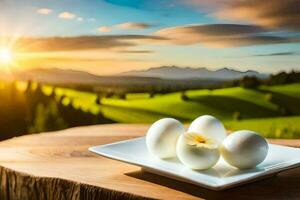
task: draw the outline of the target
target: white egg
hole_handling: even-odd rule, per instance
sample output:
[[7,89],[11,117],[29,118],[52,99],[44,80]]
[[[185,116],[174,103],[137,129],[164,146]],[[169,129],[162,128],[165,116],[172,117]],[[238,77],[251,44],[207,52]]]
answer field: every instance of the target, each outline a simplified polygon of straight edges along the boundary
[[213,140],[192,132],[188,132],[180,136],[177,142],[176,151],[178,159],[185,165],[190,168],[192,169],[199,170],[203,170],[208,169],[212,167],[216,164],[219,159],[220,156],[218,148],[218,144]]
[[247,169],[255,167],[265,159],[267,155],[268,151],[268,144],[266,140],[261,136],[255,132],[246,130],[240,130],[242,131],[237,131],[229,135],[224,141],[220,149],[222,155],[225,161],[226,161],[231,165],[240,169]]
[[166,158],[175,157],[176,155],[176,143],[179,136],[185,132],[184,126],[177,120],[172,118],[165,118],[157,121],[150,127],[147,133],[146,138],[146,143],[148,150],[151,154],[155,156],[163,159]]
[[227,135],[226,134],[226,129],[225,129],[223,124],[219,120],[212,116],[208,115],[203,115],[194,120],[191,124],[188,130],[188,132],[195,132],[205,136],[213,139],[220,145]]

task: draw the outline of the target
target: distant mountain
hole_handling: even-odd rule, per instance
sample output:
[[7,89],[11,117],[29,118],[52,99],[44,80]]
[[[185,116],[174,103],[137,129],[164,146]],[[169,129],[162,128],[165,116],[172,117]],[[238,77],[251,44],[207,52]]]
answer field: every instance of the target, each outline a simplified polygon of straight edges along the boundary
[[215,71],[204,68],[197,68],[185,67],[185,68],[174,66],[161,66],[163,67],[152,68],[145,70],[139,70],[126,72],[119,75],[122,76],[126,76],[149,77],[153,77],[165,79],[195,79],[218,80],[234,80],[239,79],[246,76],[254,76],[260,79],[266,79],[269,75],[250,70],[246,71],[239,71],[227,68],[223,68]]
[[47,69],[41,68],[38,68],[34,69],[15,72],[14,75],[15,79],[22,80],[29,80],[42,82],[49,83],[63,84],[66,83],[93,83],[98,81],[99,77],[95,75],[91,74],[87,72],[72,70],[57,69],[55,68]]
[[[54,83],[61,84],[68,83],[91,84],[117,84],[126,82],[135,83],[145,83],[155,81],[166,81],[162,78],[158,77],[144,77],[127,74],[119,75],[101,76],[82,71],[66,69],[51,68],[47,69],[41,68],[34,69],[21,71],[17,71],[9,74],[0,73],[0,79],[5,80],[3,79],[10,80],[29,80],[42,82],[47,83]],[[178,79],[174,79],[174,81],[178,81]],[[166,80],[169,81],[170,79]],[[216,80],[211,80],[214,81]]]
[[268,75],[259,73],[254,71],[250,71],[242,72],[226,68],[214,71],[209,70],[205,68],[182,68],[173,66],[171,67],[165,67],[153,68],[142,71],[136,71],[128,72],[113,76],[99,76],[86,72],[73,70],[55,69],[57,68],[48,69],[40,68],[29,70],[17,71],[10,73],[0,73],[0,80],[21,80],[28,81],[28,80],[55,85],[78,88],[86,90],[101,91],[105,90],[108,91],[114,90],[115,91],[140,92],[151,92],[154,90],[158,92],[169,92],[203,88],[218,87],[222,86],[226,81],[230,80],[239,79],[245,76],[255,76],[261,79],[267,78]]
[[160,78],[151,77],[147,78],[130,76],[123,75],[125,76],[100,76],[92,74],[87,72],[67,69],[63,69],[51,68],[47,69],[41,68],[37,68],[35,69],[27,70],[15,72],[12,74],[14,79],[19,80],[29,80],[41,82],[45,83],[58,84],[101,84],[121,84],[129,81],[133,83],[137,82],[141,82],[150,81],[160,80]]
[[215,71],[209,70],[206,68],[193,68],[187,67],[185,68],[173,66],[162,66],[164,67],[153,68],[137,71],[131,71],[112,76],[99,76],[87,72],[65,69],[67,70],[54,68],[49,69],[39,68],[30,70],[18,71],[11,73],[0,73],[0,80],[30,80],[54,84],[67,84],[65,83],[74,84],[98,84],[103,85],[135,83],[142,84],[152,82],[156,82],[169,81],[190,80],[203,82],[204,85],[211,83],[239,79],[246,76],[254,76],[260,79],[265,79],[270,75],[248,70],[250,71],[243,72],[227,68],[220,69]]
[[197,79],[190,79],[186,80],[180,79],[166,79],[158,77],[146,77],[130,75],[129,74],[110,76],[98,76],[87,72],[72,70],[54,69],[56,68],[49,69],[39,68],[30,70],[18,71],[8,74],[0,73],[0,79],[4,80],[14,80],[35,81],[48,84],[55,85],[70,87],[80,88],[86,90],[101,91],[105,90],[109,91],[113,90],[116,91],[139,92],[151,92],[154,90],[160,92],[165,92],[180,91],[190,89],[194,89],[221,86],[224,82],[223,80]]

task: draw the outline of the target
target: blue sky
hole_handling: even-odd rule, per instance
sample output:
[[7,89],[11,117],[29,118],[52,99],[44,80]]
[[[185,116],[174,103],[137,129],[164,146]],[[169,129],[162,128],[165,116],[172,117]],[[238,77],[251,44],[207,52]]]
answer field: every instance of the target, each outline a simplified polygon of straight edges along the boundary
[[123,71],[144,69],[166,65],[201,67],[216,69],[228,67],[240,70],[246,70],[250,69],[273,73],[280,71],[300,70],[300,42],[300,11],[296,8],[299,4],[300,0],[288,0],[283,3],[279,0],[262,1],[256,0],[241,1],[225,0],[146,0],[25,0],[1,0],[0,5],[0,37],[2,37],[0,46],[8,46],[20,55],[18,59],[18,68],[48,67],[69,68],[87,71],[98,74],[115,74]]
[[[32,26],[40,26],[40,28],[35,27],[33,30],[27,32],[26,35],[43,36],[58,36],[56,35],[71,36],[93,34],[101,34],[96,30],[100,26],[111,26],[126,22],[136,22],[149,23],[155,25],[152,29],[137,32],[140,34],[149,33],[164,27],[189,24],[198,23],[214,23],[216,20],[212,18],[208,17],[196,10],[194,10],[187,6],[171,4],[170,1],[165,1],[162,6],[150,7],[155,2],[163,3],[154,0],[150,5],[150,1],[144,1],[147,3],[137,3],[142,1],[118,1],[110,0],[106,1],[96,0],[61,0],[41,0],[43,1],[31,0],[24,1],[18,0],[7,0],[6,7],[1,8],[1,15],[5,20],[5,24],[16,24],[11,28],[18,28],[22,22],[22,20],[29,21]],[[56,16],[63,12],[68,12],[76,15],[76,18],[83,18],[82,22],[76,20],[62,20]],[[37,10],[42,8],[46,8],[53,11],[47,15],[42,15],[36,12]],[[114,30],[111,34],[119,34],[134,33],[131,31],[122,31]]]

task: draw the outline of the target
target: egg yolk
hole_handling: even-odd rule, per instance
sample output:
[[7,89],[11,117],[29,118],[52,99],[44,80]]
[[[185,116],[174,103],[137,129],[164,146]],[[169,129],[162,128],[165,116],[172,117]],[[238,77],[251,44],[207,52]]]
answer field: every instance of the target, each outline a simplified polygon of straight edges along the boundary
[[218,145],[217,144],[213,139],[209,138],[207,138],[204,136],[203,135],[192,132],[189,132],[185,133],[185,138],[186,144],[194,146],[210,148],[210,149],[217,148]]
[[197,143],[206,143],[206,140],[202,137],[198,135],[196,135],[195,138],[194,138]]

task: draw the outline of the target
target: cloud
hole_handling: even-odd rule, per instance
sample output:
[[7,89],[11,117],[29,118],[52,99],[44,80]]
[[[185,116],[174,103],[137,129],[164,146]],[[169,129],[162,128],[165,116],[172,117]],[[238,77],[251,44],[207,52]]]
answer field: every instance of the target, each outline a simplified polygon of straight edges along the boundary
[[279,52],[275,53],[263,54],[257,54],[250,56],[253,57],[263,57],[278,56],[286,56],[293,55],[297,55],[297,53],[295,52]]
[[149,28],[153,26],[153,25],[145,23],[126,22],[126,23],[119,24],[112,26],[102,26],[96,29],[98,30],[98,31],[106,33],[107,32],[111,32],[113,28],[116,28],[126,30],[141,30]]
[[231,47],[247,46],[265,44],[287,43],[292,42],[299,42],[299,39],[276,36],[277,35],[272,34],[266,29],[259,26],[252,25],[230,24],[210,24],[206,25],[198,25],[182,26],[174,27],[163,29],[155,33],[156,35],[170,39],[166,42],[179,45],[184,45],[203,44],[210,47],[220,48]]
[[212,1],[204,0],[181,0],[181,2],[185,4],[192,5],[193,7],[198,6],[199,9],[204,10],[210,14],[217,17],[221,19],[228,19],[232,20],[245,21],[258,25],[266,27],[273,29],[279,29],[300,30],[300,0],[235,0],[210,0]]
[[124,23],[116,25],[116,27],[122,29],[126,29],[141,30],[151,28],[153,25],[145,23],[140,23],[130,22],[126,22],[128,23]]
[[83,22],[81,21],[85,20],[81,17],[77,17],[77,21]]
[[106,33],[106,32],[110,32],[112,30],[111,27],[106,26],[102,26],[96,29],[98,30],[98,31]]
[[248,20],[253,23],[258,24],[262,26],[273,28],[283,28],[293,30],[300,30],[300,0],[270,0],[266,1],[256,0],[252,0],[250,1],[236,1],[232,2],[226,7],[222,10],[217,13],[217,17],[218,16],[230,19],[244,20]]
[[158,36],[142,35],[105,35],[101,36],[91,36],[69,37],[59,37],[37,38],[20,38],[15,42],[14,49],[19,51],[32,52],[40,52],[63,51],[87,50],[100,49],[106,49],[104,50],[116,49],[118,50],[131,47],[136,46],[140,44],[145,44],[165,40],[164,38]]
[[86,71],[94,74],[105,75],[118,74],[122,72],[128,71],[139,68],[145,68],[150,65],[154,66],[158,64],[153,61],[142,58],[125,58],[119,55],[115,54],[110,57],[101,57],[97,56],[89,57],[82,57],[72,56],[65,53],[66,56],[62,57],[55,54],[43,54],[38,56],[32,57],[23,57],[17,61],[22,67],[23,69],[38,68],[42,67],[43,68],[48,68],[71,69],[75,70]]
[[64,19],[68,19],[68,20],[76,18],[76,14],[69,12],[63,12],[61,13],[60,13],[58,17]]
[[138,54],[147,54],[154,53],[154,51],[148,50],[121,50],[116,52],[123,53]]
[[37,13],[43,15],[48,15],[52,13],[54,11],[48,8],[41,8],[37,10]]

